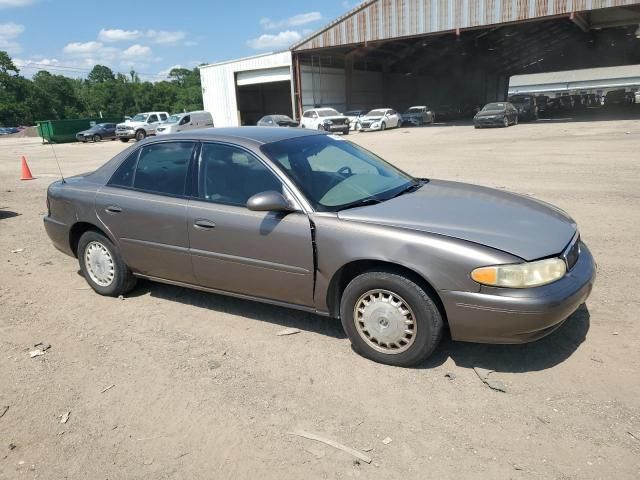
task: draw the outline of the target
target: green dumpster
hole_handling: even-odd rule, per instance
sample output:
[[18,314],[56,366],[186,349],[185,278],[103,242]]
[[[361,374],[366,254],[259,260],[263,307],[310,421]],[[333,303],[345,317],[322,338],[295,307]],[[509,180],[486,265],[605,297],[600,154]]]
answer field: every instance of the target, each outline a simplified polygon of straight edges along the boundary
[[44,142],[53,143],[66,143],[76,141],[76,133],[85,130],[98,123],[119,123],[123,121],[123,117],[117,118],[90,118],[62,120],[53,120],[37,121],[37,132]]

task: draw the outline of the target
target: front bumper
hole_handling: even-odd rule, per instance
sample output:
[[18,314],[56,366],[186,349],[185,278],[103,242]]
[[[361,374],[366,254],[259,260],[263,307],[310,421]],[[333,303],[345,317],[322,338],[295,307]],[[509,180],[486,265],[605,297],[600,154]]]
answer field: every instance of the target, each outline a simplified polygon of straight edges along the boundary
[[324,127],[325,131],[332,132],[343,132],[348,131],[350,130],[350,126],[347,122],[347,124],[323,124],[323,129]]
[[474,125],[479,126],[502,126],[504,121],[504,116],[499,116],[501,117],[488,118],[484,117],[474,118],[473,123],[474,121]]
[[557,328],[585,302],[591,292],[596,277],[596,264],[586,244],[580,243],[580,255],[574,267],[560,280],[548,285],[527,289],[509,289],[482,287],[480,292],[440,291],[441,296],[451,329],[451,336],[455,340],[485,343],[526,343],[546,336]]

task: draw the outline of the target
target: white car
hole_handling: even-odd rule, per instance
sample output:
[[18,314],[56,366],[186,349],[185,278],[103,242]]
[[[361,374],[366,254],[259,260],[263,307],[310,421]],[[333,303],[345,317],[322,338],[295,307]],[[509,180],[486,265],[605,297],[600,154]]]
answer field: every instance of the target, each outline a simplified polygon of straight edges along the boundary
[[124,142],[128,142],[130,139],[134,138],[138,141],[142,140],[150,135],[155,135],[157,126],[162,122],[166,121],[169,117],[168,112],[146,112],[144,113],[140,113],[122,123],[118,124],[116,127],[116,137]]
[[390,108],[381,108],[369,111],[365,116],[361,117],[358,122],[358,130],[362,132],[363,131],[384,130],[388,128],[396,128],[400,126],[402,121],[401,115],[396,111]]
[[171,115],[169,119],[157,126],[156,131],[156,135],[175,133],[183,131],[205,128],[210,128],[214,127],[213,119],[211,113],[204,111],[195,111],[193,112],[183,113]]
[[345,116],[349,119],[350,126],[350,130],[356,130],[358,121],[361,117],[365,115],[366,111],[364,110],[351,110],[353,111],[349,111],[345,112]]
[[316,108],[305,111],[301,119],[301,128],[314,129],[331,132],[341,132],[348,136],[350,127],[349,123],[349,119],[332,108]]

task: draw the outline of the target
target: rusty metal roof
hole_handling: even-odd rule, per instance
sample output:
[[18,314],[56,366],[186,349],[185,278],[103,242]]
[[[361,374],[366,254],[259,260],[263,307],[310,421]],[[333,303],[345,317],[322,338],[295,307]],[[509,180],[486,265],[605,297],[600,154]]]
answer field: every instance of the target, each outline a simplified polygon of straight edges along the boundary
[[320,30],[292,46],[290,50],[299,51],[342,46],[442,32],[516,22],[607,8],[640,4],[640,0],[367,0]]

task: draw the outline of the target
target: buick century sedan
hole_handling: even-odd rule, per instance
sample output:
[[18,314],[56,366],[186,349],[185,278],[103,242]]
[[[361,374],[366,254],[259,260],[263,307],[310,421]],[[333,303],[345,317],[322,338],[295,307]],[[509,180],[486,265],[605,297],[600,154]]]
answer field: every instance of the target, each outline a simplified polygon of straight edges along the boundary
[[355,351],[377,362],[408,367],[424,360],[435,350],[446,327],[454,340],[496,343],[520,343],[535,340],[555,330],[587,299],[595,278],[595,263],[573,220],[559,208],[524,196],[474,185],[413,177],[366,150],[337,136],[311,130],[246,127],[231,129],[206,129],[148,139],[128,148],[94,172],[53,183],[48,189],[45,228],[55,247],[76,258],[89,285],[100,295],[117,296],[129,292],[141,278],[294,308],[340,319]]

